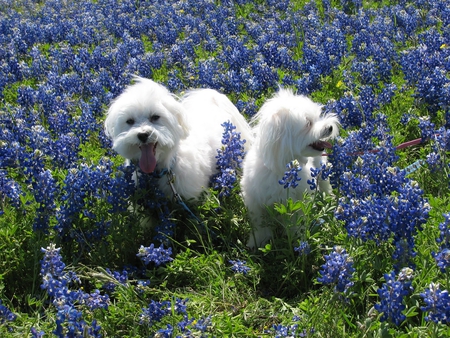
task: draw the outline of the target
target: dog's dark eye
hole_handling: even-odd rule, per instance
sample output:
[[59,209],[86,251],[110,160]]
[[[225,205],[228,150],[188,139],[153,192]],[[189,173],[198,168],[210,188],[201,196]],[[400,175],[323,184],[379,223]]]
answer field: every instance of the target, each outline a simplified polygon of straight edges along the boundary
[[135,123],[134,119],[130,119],[132,118],[129,119],[125,122],[129,125],[133,125]]
[[150,122],[153,122],[151,123],[158,121],[160,117],[159,115],[154,115],[150,117]]

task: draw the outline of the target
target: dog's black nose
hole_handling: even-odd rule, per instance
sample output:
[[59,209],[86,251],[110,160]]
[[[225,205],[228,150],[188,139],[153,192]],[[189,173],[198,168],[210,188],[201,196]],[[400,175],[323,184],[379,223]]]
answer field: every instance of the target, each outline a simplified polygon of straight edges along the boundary
[[137,136],[140,141],[144,143],[146,142],[149,136],[149,133],[145,132],[141,132],[143,133],[138,133],[138,135]]

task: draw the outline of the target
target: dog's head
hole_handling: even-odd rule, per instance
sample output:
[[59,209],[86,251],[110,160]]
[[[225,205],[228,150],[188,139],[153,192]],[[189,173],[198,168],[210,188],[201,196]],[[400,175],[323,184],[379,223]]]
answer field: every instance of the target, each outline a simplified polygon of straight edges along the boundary
[[113,141],[113,149],[126,158],[132,160],[139,160],[139,164],[142,171],[149,173],[154,172],[157,162],[166,167],[173,153],[178,145],[180,140],[188,136],[188,128],[183,107],[166,88],[152,80],[136,77],[134,84],[126,88],[124,92],[115,99],[109,108],[105,122],[105,132]]
[[284,171],[287,163],[295,159],[302,163],[306,163],[306,157],[320,156],[325,148],[329,148],[332,146],[326,141],[337,136],[339,131],[339,123],[337,117],[331,114],[325,115],[322,114],[322,107],[305,96],[295,95],[289,89],[280,89],[280,91],[272,98],[265,102],[258,113],[255,117],[255,122],[258,123],[256,129],[256,141],[254,146],[259,147],[259,151],[263,157],[264,163],[270,170]]

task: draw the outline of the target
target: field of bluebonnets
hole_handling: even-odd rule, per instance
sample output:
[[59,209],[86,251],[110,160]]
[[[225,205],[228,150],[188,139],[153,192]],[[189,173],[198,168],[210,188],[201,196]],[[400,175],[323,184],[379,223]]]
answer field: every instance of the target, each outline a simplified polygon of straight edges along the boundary
[[[135,0],[64,1],[0,0],[0,336],[5,337],[109,337],[274,337],[441,337],[450,335],[450,201],[449,190],[450,109],[450,1],[244,0],[143,1]],[[280,85],[309,96],[340,117],[342,130],[329,155],[334,194],[326,197],[312,191],[303,201],[290,201],[275,208],[272,222],[278,233],[272,243],[254,252],[244,247],[251,229],[238,186],[242,152],[240,138],[224,125],[224,145],[218,154],[219,174],[212,179],[211,188],[201,204],[185,201],[196,218],[157,191],[154,177],[144,175],[137,186],[132,182],[133,166],[124,166],[124,159],[113,152],[103,130],[104,115],[110,102],[131,82],[134,74],[154,79],[177,94],[194,87],[210,87],[225,93],[249,119]],[[280,179],[287,192],[295,186],[295,173]],[[291,238],[281,230],[295,225],[301,229],[300,238]]]

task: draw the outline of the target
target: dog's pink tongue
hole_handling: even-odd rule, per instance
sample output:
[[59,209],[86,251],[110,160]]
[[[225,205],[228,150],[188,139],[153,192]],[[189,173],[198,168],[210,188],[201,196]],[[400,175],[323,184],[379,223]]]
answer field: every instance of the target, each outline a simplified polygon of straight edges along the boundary
[[149,144],[145,144],[141,145],[140,150],[141,148],[141,156],[139,162],[139,166],[141,170],[145,173],[152,173],[155,169],[156,165],[155,150],[155,144],[151,143]]

